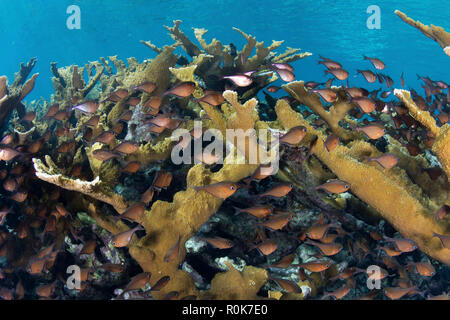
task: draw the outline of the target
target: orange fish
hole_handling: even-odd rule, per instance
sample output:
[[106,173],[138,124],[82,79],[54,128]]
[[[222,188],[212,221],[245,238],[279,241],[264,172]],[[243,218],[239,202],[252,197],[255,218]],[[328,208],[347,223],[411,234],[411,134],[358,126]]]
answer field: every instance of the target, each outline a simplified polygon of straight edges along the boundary
[[398,162],[398,157],[392,154],[385,154],[378,157],[373,157],[368,159],[369,162],[374,161],[376,162],[384,168],[389,170],[390,169],[395,166]]
[[436,273],[436,271],[432,264],[425,262],[408,262],[407,265],[414,268],[417,273],[423,276],[431,277],[435,275]]
[[149,272],[143,272],[131,278],[130,282],[127,285],[124,289],[121,295],[128,291],[134,290],[138,290],[145,287],[149,282],[151,277],[151,273]]
[[385,64],[379,59],[377,58],[371,58],[364,55],[364,57],[363,55],[364,60],[368,60],[372,63],[375,68],[379,70],[383,70],[385,68]]
[[303,126],[298,126],[291,128],[288,132],[279,138],[280,143],[289,144],[287,145],[294,146],[300,143],[305,136],[306,134],[306,128]]
[[286,82],[290,82],[295,80],[295,75],[290,70],[284,69],[275,69],[275,71],[282,80]]
[[152,201],[154,194],[154,189],[151,187],[145,191],[142,195],[141,198],[141,202],[142,202],[147,205]]
[[359,127],[355,128],[356,131],[360,131],[364,133],[369,139],[373,139],[373,140],[381,138],[386,132],[384,128],[380,125],[376,124],[371,124],[363,127]]
[[194,190],[199,191],[205,191],[209,193],[218,198],[225,199],[226,199],[234,194],[239,187],[239,185],[233,182],[228,181],[225,181],[221,182],[204,186],[191,186]]
[[111,241],[111,244],[116,247],[124,247],[128,245],[129,244],[134,233],[139,230],[144,230],[144,228],[143,227],[139,225],[129,230],[118,234],[113,237]]
[[286,183],[282,183],[275,185],[273,188],[257,196],[259,197],[270,196],[280,198],[278,197],[282,197],[286,195],[292,190],[293,186],[292,184]]
[[96,249],[97,244],[95,240],[88,241],[90,242],[85,243],[81,251],[80,250],[80,255],[83,254],[91,254],[95,252],[95,247]]
[[256,248],[258,249],[258,251],[264,255],[269,255],[275,251],[277,249],[278,245],[275,239],[268,239],[256,245],[254,245],[249,249],[252,250]]
[[212,238],[199,238],[199,239],[207,242],[216,248],[221,249],[228,249],[234,246],[234,243],[230,240],[223,238],[219,237],[216,237]]
[[325,65],[328,69],[337,69],[342,68],[342,65],[339,63],[330,59],[319,56],[320,58],[321,59],[325,61],[320,61],[317,63]]
[[306,234],[310,239],[317,240],[322,239],[327,233],[330,228],[335,227],[338,225],[335,223],[329,223],[331,224],[319,225],[318,225],[310,227]]
[[343,246],[339,243],[327,243],[327,244],[314,241],[307,239],[304,243],[312,245],[318,247],[323,254],[327,256],[331,256],[336,254],[340,252],[343,248]]
[[243,75],[239,75],[225,76],[222,78],[230,80],[237,86],[240,87],[246,87],[252,84],[253,83],[253,79],[250,77],[246,75],[242,74]]
[[168,187],[169,187],[170,184],[172,180],[172,174],[169,172],[168,172],[161,170],[156,173],[154,180],[152,184],[152,187],[159,191]]
[[272,264],[265,267],[266,268],[270,267],[271,268],[285,268],[289,267],[294,260],[295,258],[295,254],[292,254],[285,256],[280,260],[277,262]]
[[94,113],[98,110],[99,106],[99,103],[91,100],[92,101],[87,101],[83,103],[72,108],[71,110],[77,110],[81,111],[85,113]]
[[321,185],[315,187],[316,190],[321,189],[322,189],[334,194],[346,192],[350,187],[349,183],[339,180],[333,180],[328,182]]
[[53,295],[56,285],[57,281],[55,280],[53,283],[49,284],[41,285],[37,287],[36,288],[36,292],[40,297],[49,298]]
[[122,172],[129,173],[135,173],[140,169],[141,165],[142,164],[138,161],[134,161],[127,163],[121,170]]
[[92,155],[93,155],[95,159],[102,161],[107,161],[114,158],[120,158],[120,156],[108,150],[99,149],[92,151]]
[[401,298],[407,294],[409,294],[413,291],[415,291],[418,289],[415,287],[404,288],[398,287],[389,287],[384,289],[384,292],[386,296],[393,300],[396,300]]
[[163,96],[168,95],[173,95],[177,97],[182,98],[190,96],[194,91],[196,86],[195,82],[182,82],[164,93]]
[[122,142],[122,143],[116,146],[112,151],[113,152],[118,152],[124,154],[131,154],[135,152],[139,149],[139,145],[129,142]]
[[92,144],[99,142],[105,144],[110,144],[113,140],[115,137],[115,133],[112,131],[105,131],[94,138]]
[[213,92],[207,94],[201,98],[196,100],[199,102],[204,102],[209,104],[213,106],[217,106],[222,104],[225,101],[221,92]]

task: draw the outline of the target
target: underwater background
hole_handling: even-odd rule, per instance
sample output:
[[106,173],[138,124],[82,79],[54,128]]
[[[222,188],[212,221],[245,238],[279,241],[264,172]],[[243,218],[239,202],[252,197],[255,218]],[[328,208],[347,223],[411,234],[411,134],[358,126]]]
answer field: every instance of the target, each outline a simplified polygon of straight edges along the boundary
[[[439,47],[430,43],[428,37],[417,37],[417,30],[406,26],[394,13],[395,8],[413,17],[420,17],[423,24],[433,24],[450,29],[450,12],[446,7],[445,1],[436,0],[418,1],[392,1],[386,0],[372,1],[340,0],[336,1],[318,0],[285,0],[278,2],[263,0],[257,2],[244,0],[236,2],[210,0],[206,1],[136,0],[131,1],[119,0],[104,1],[100,0],[71,1],[61,0],[25,0],[9,1],[3,0],[0,15],[0,27],[2,47],[0,65],[3,74],[12,76],[20,62],[36,57],[39,61],[34,71],[40,73],[41,79],[29,98],[48,97],[51,89],[49,62],[58,62],[59,66],[75,64],[82,65],[87,62],[114,55],[121,59],[136,57],[139,61],[155,56],[146,47],[140,44],[139,40],[150,40],[159,47],[171,40],[163,26],[171,26],[173,20],[182,20],[185,33],[192,35],[192,27],[209,29],[206,39],[218,38],[225,44],[232,43],[239,47],[245,43],[243,37],[231,28],[236,27],[254,36],[268,44],[273,40],[285,40],[282,49],[289,45],[315,54],[312,58],[294,63],[297,77],[307,80],[324,81],[325,77],[317,61],[319,54],[340,61],[353,75],[360,66],[362,55],[379,57],[386,63],[388,72],[393,79],[398,79],[403,71],[408,86],[420,87],[416,74],[426,74],[432,78],[445,80],[450,63]],[[81,6],[81,30],[69,30],[66,26],[66,8],[72,4]],[[381,8],[381,29],[367,29],[366,22],[370,15],[366,11],[371,4]],[[359,76],[349,80],[356,85],[364,84]]]
[[[197,300],[414,299],[449,300],[450,287],[450,12],[445,1],[317,1],[202,1],[0,0],[0,299],[102,299]],[[80,9],[80,29],[69,29],[72,6]],[[250,130],[251,136],[226,137],[226,131],[241,132]],[[379,28],[369,28],[375,14],[379,19]],[[379,8],[379,15],[369,8]]]

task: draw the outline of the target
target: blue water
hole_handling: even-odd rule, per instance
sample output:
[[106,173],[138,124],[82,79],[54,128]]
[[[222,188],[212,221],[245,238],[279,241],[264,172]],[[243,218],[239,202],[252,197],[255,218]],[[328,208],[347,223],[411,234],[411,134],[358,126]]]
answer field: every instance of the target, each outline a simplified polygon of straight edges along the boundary
[[[181,28],[195,42],[192,27],[205,28],[209,30],[206,37],[208,41],[215,37],[225,44],[232,42],[240,49],[245,42],[241,35],[231,28],[237,27],[269,45],[272,40],[285,40],[281,52],[288,46],[301,48],[315,55],[294,64],[297,79],[323,81],[327,79],[323,73],[324,67],[317,64],[318,54],[337,60],[351,73],[350,83],[370,88],[361,76],[353,77],[356,70],[370,68],[370,64],[362,59],[363,54],[380,58],[388,67],[383,71],[392,77],[398,86],[400,74],[404,72],[407,85],[419,89],[416,73],[449,82],[450,59],[443,53],[439,45],[399,19],[393,12],[398,9],[426,24],[439,25],[450,31],[450,12],[447,1],[437,0],[392,1],[382,0],[359,1],[349,0],[328,1],[312,0],[253,1],[245,0],[234,1],[216,0],[195,1],[167,0],[90,0],[78,1],[56,0],[2,0],[0,15],[0,73],[8,76],[11,81],[21,62],[27,61],[32,57],[38,57],[38,63],[33,71],[40,73],[34,92],[27,97],[28,101],[41,97],[48,98],[53,91],[51,83],[50,62],[57,61],[59,67],[72,64],[83,65],[102,56],[118,55],[122,59],[134,56],[140,61],[147,58],[152,58],[156,55],[138,41],[150,40],[158,46],[174,43],[163,26],[172,26],[172,20],[179,19],[183,21]],[[66,28],[67,7],[73,3],[81,8],[81,30],[70,30]],[[381,29],[370,30],[366,26],[367,15],[366,10],[369,5],[378,5],[381,10]]]

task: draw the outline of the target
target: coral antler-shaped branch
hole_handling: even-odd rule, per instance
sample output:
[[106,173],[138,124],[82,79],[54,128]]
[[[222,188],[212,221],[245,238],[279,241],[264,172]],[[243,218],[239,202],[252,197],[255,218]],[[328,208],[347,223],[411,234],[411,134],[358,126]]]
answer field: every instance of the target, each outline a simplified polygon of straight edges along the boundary
[[67,190],[79,192],[98,200],[112,205],[116,211],[120,213],[124,212],[128,206],[127,202],[118,194],[113,191],[110,187],[102,182],[98,177],[92,181],[85,181],[78,179],[74,179],[70,177],[63,175],[61,170],[56,165],[48,155],[45,155],[45,165],[40,159],[34,158],[33,159],[34,166],[37,178],[60,187]]
[[448,124],[438,127],[435,120],[428,111],[420,110],[412,99],[409,91],[395,88],[394,93],[404,104],[408,109],[411,116],[432,132],[435,138],[435,142],[433,143],[432,150],[437,156],[448,179],[450,180],[450,125]]
[[446,32],[442,27],[432,25],[428,26],[423,24],[419,21],[416,21],[405,15],[406,14],[398,10],[394,11],[403,21],[421,31],[423,34],[437,42],[444,50],[444,52],[450,57],[450,33]]
[[309,91],[309,90],[305,88],[303,81],[295,81],[283,86],[284,89],[294,98],[300,103],[309,107],[314,113],[322,118],[328,125],[332,132],[339,136],[343,140],[349,140],[355,137],[355,134],[343,128],[339,124],[339,122],[344,119],[349,111],[355,107],[355,105],[348,102],[348,98],[343,90],[335,90],[338,95],[338,98],[327,111],[323,106],[318,95]]
[[2,128],[15,108],[21,117],[25,114],[25,106],[20,102],[33,90],[38,73],[34,74],[29,80],[26,80],[30,73],[36,62],[36,58],[32,58],[27,64],[21,64],[19,72],[15,72],[15,79],[11,86],[8,87],[8,81],[5,75],[0,78],[0,128]]
[[385,170],[363,161],[366,157],[379,156],[379,151],[372,145],[362,140],[355,140],[346,145],[339,145],[331,152],[327,151],[324,144],[325,136],[321,131],[315,129],[298,113],[292,110],[288,103],[283,100],[278,100],[276,107],[277,118],[286,129],[300,125],[305,126],[308,134],[305,138],[305,144],[309,143],[311,137],[317,134],[318,138],[314,147],[313,152],[338,178],[349,183],[352,193],[376,210],[399,231],[402,235],[415,241],[423,252],[446,264],[450,265],[450,258],[449,249],[443,248],[437,239],[433,237],[433,232],[447,234],[450,227],[448,223],[436,221],[432,216],[440,205],[430,198],[416,185],[408,178],[403,169],[397,167],[390,170]]

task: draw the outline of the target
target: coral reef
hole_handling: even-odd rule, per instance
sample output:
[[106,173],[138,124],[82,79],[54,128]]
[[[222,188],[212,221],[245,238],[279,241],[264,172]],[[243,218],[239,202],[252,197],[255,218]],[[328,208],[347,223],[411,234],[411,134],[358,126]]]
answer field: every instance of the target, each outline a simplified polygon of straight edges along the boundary
[[[0,296],[17,298],[192,299],[267,299],[361,298],[372,293],[366,287],[367,266],[376,265],[387,269],[382,286],[411,288],[416,283],[421,294],[436,295],[448,292],[450,250],[441,239],[450,234],[448,211],[450,171],[448,86],[444,82],[421,77],[430,93],[424,98],[413,90],[395,89],[393,97],[364,89],[297,81],[291,63],[312,55],[289,47],[282,53],[276,52],[284,41],[274,41],[268,46],[237,28],[233,28],[247,40],[241,51],[216,39],[207,44],[204,29],[194,29],[195,43],[182,30],[177,19],[172,27],[166,27],[175,44],[159,48],[150,41],[140,41],[156,53],[156,57],[140,62],[131,57],[125,62],[113,56],[79,66],[58,67],[52,63],[54,93],[48,101],[21,102],[33,88],[37,73],[27,80],[36,59],[21,67],[10,87],[5,77],[0,77],[0,123],[5,131],[0,144],[0,259]],[[67,267],[81,267],[82,287],[69,289]],[[432,277],[419,272],[419,262],[434,272]],[[372,73],[383,80],[389,89],[393,81],[386,75]],[[282,89],[290,95],[278,99],[270,94]],[[344,69],[330,69],[337,77],[346,78]],[[53,286],[52,293],[39,289],[41,284]],[[31,282],[22,293],[19,286],[27,280]],[[441,33],[432,32],[437,42],[442,41]],[[328,58],[320,63],[340,65]],[[243,133],[240,138],[227,133]]]

